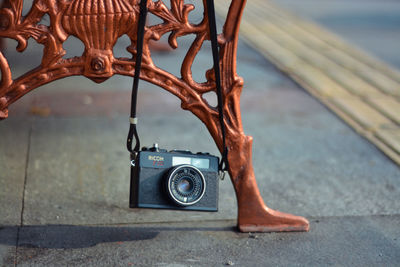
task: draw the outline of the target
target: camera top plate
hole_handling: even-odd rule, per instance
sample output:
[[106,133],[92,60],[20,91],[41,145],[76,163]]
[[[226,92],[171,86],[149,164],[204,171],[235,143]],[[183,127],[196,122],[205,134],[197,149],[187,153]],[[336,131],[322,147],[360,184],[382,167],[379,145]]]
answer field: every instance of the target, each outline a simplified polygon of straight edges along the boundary
[[139,153],[138,160],[140,167],[149,168],[168,168],[179,165],[186,164],[192,165],[201,170],[206,171],[218,172],[218,168],[219,158],[215,156],[211,155],[207,153],[199,153],[195,154],[189,151],[176,151],[166,152],[166,150],[161,150],[160,148],[160,152],[148,150],[142,151]]

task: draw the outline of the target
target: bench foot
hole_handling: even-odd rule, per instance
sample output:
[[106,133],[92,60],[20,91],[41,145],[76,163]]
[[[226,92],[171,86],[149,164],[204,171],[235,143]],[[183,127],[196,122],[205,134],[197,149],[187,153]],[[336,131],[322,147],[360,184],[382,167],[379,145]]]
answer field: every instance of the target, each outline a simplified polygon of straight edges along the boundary
[[238,227],[241,232],[281,232],[304,231],[309,231],[309,224],[308,220],[303,217],[285,213],[278,211],[270,209],[265,206],[258,210],[251,209],[251,214],[239,214],[238,223]]
[[242,187],[238,195],[238,227],[241,232],[281,232],[304,231],[309,231],[309,223],[307,219],[303,217],[290,214],[271,209],[266,206],[259,192],[255,179],[251,178],[246,182],[246,186]]

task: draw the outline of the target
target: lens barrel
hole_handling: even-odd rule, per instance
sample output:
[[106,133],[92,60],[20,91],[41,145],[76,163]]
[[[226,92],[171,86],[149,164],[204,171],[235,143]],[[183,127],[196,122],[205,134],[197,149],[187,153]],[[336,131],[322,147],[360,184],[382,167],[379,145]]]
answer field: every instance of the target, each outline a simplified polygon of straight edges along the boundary
[[202,199],[206,189],[206,182],[204,177],[202,173],[195,167],[191,165],[180,165],[172,168],[168,173],[166,181],[167,193],[171,200],[176,204],[180,206],[188,206],[193,205]]

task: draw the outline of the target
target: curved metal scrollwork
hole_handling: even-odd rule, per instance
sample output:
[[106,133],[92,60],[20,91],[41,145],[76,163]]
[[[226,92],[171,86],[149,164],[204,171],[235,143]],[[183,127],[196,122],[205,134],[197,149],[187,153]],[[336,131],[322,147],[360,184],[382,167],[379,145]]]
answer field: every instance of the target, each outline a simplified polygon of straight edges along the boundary
[[[6,59],[0,53],[0,60],[2,76],[0,91],[0,109],[2,118],[7,117],[7,106],[28,92],[40,86],[65,77],[76,75],[83,75],[99,84],[115,74],[133,76],[135,61],[131,58],[115,58],[112,50],[118,38],[125,34],[131,39],[131,45],[126,49],[135,56],[136,34],[138,11],[138,0],[99,0],[95,1],[77,0],[35,0],[29,12],[25,17],[21,17],[23,0],[10,1],[10,7],[0,9],[1,19],[0,37],[12,38],[18,42],[17,51],[22,52],[27,48],[27,41],[30,37],[44,46],[42,62],[39,67],[14,80]],[[213,82],[209,71],[206,83],[197,83],[192,79],[191,68],[194,60],[204,41],[209,39],[206,15],[199,24],[190,23],[188,19],[189,13],[194,9],[194,5],[185,3],[180,0],[170,0],[170,8],[162,1],[148,1],[149,12],[160,18],[164,22],[146,28],[143,55],[144,60],[141,78],[164,88],[177,96],[186,104],[190,103],[190,95],[203,103],[205,108],[215,114],[215,110],[209,107],[203,98],[197,96],[214,89]],[[182,63],[181,73],[182,77],[177,77],[159,68],[153,63],[148,45],[150,40],[157,40],[169,33],[169,45],[173,48],[178,48],[177,38],[189,34],[196,34],[195,39]],[[71,35],[76,37],[82,41],[85,47],[84,53],[80,57],[62,58],[66,53],[62,46],[63,42]],[[46,13],[50,18],[50,27],[39,23]]]

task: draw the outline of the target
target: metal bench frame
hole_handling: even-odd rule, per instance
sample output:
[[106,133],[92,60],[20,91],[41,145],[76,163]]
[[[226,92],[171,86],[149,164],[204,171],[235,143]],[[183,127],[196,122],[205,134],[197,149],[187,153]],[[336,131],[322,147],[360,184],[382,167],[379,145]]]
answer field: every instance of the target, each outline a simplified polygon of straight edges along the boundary
[[[0,118],[5,119],[8,115],[8,106],[35,88],[59,79],[75,75],[83,75],[99,84],[116,74],[133,76],[135,64],[136,25],[139,11],[137,0],[100,0],[96,2],[88,0],[35,0],[26,17],[22,16],[23,0],[12,0],[0,10],[0,37],[14,39],[18,42],[17,51],[22,52],[27,48],[27,40],[31,38],[44,46],[41,65],[14,80],[7,60],[0,51],[1,80],[0,85]],[[208,19],[206,13],[201,23],[193,24],[188,19],[188,15],[196,7],[191,4],[185,4],[183,0],[170,0],[170,8],[161,1],[148,1],[149,12],[162,19],[162,23],[147,27],[145,33],[143,60],[140,78],[163,88],[180,99],[182,108],[190,111],[204,123],[218,147],[222,152],[222,137],[217,108],[211,106],[202,95],[216,90],[212,68],[206,72],[206,83],[196,83],[192,76],[191,67],[204,42],[209,40]],[[238,229],[243,232],[298,231],[307,231],[310,225],[305,218],[272,210],[265,205],[257,186],[252,164],[252,137],[244,134],[242,125],[240,107],[240,97],[243,86],[243,79],[236,74],[236,56],[239,27],[246,0],[232,0],[222,32],[219,36],[222,89],[225,102],[223,109],[225,119],[226,141],[229,151],[229,173],[236,193],[238,206]],[[181,78],[176,76],[156,66],[152,60],[149,45],[149,40],[159,40],[164,34],[169,34],[169,45],[174,49],[178,47],[177,38],[191,33],[196,36],[181,65]],[[71,35],[78,38],[85,44],[85,51],[80,57],[63,58],[66,53],[61,44]],[[115,58],[112,49],[118,38],[125,34],[131,39],[131,45],[126,49],[134,56],[131,58]],[[39,23],[45,13],[50,17],[50,27]],[[203,7],[207,3],[203,0]]]

